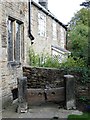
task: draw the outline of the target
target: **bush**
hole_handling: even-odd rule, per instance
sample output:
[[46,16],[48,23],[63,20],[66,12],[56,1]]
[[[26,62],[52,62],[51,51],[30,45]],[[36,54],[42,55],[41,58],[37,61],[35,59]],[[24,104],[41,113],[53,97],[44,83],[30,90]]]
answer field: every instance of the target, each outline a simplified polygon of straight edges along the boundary
[[58,61],[58,58],[56,57],[52,58],[52,57],[48,55],[46,56],[42,54],[41,57],[39,54],[35,54],[35,53],[31,48],[29,51],[29,65],[39,67],[48,67],[55,68],[59,68],[60,64]]
[[39,66],[40,62],[40,58],[39,55],[35,55],[34,51],[31,49],[29,51],[29,65],[34,66]]
[[80,58],[70,57],[66,60],[68,61],[63,62],[61,65],[61,67],[69,68],[78,67],[82,67],[86,66],[86,65],[83,59]]
[[73,77],[77,78],[75,79],[82,83],[84,84],[85,83],[90,82],[90,71],[88,67],[87,68],[86,64],[83,59],[79,58],[71,57],[69,57],[66,62],[63,62],[60,66],[61,69],[65,69],[63,70],[67,73],[65,74],[71,74],[75,76]]
[[90,82],[90,75],[89,77],[90,73],[90,72],[88,68],[86,67],[62,67],[61,70],[63,68],[66,74],[70,74],[74,75],[75,79],[82,84],[84,84]]
[[58,61],[58,58],[56,56],[53,60],[53,58],[48,56],[46,59],[46,60],[43,65],[43,67],[48,67],[55,68],[59,68],[60,64]]

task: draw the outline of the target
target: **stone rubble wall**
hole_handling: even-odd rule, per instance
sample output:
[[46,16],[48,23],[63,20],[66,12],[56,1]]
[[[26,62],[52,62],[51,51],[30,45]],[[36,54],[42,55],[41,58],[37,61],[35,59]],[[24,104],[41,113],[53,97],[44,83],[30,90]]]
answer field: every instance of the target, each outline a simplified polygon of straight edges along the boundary
[[72,75],[68,75],[64,76],[65,73],[64,70],[57,69],[53,68],[44,68],[28,67],[24,67],[23,70],[23,75],[27,77],[27,103],[30,105],[35,104],[33,105],[37,104],[41,104],[47,102],[51,102],[60,103],[62,102],[66,108],[67,109],[76,109],[75,102],[75,87],[74,85],[75,81],[73,76]]
[[45,88],[45,85],[47,85],[47,87],[54,88],[63,87],[64,86],[64,82],[63,77],[64,72],[62,69],[61,71],[58,69],[49,68],[45,68],[37,67],[39,68],[35,67],[23,67],[23,75],[27,77],[27,82],[28,88]]
[[45,103],[46,101],[51,102],[58,102],[65,101],[65,86],[63,76],[63,71],[59,72],[61,71],[59,69],[45,68],[28,67],[23,67],[23,76],[26,76],[27,78],[27,100],[30,105],[35,104],[33,105],[38,104]]
[[76,92],[76,96],[79,97],[85,97],[90,100],[90,83],[88,83],[84,85],[77,84]]

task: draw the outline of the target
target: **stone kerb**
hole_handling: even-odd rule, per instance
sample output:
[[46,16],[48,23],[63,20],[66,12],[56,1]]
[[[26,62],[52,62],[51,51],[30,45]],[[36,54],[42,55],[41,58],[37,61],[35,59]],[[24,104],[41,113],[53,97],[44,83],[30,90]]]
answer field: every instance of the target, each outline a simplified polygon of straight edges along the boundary
[[76,109],[75,100],[75,83],[74,76],[72,75],[64,75],[65,85],[65,95],[66,99],[65,97],[66,105],[66,109],[69,109],[67,110],[72,109]]

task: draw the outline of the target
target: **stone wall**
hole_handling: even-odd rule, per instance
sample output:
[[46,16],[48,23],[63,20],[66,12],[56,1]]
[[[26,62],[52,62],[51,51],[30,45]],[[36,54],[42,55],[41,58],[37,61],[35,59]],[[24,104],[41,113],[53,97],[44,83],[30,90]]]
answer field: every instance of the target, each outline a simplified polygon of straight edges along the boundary
[[79,83],[76,85],[76,93],[77,99],[79,97],[80,98],[84,97],[88,99],[90,99],[90,83],[89,83],[82,85]]
[[43,68],[29,67],[23,67],[23,75],[27,77],[27,82],[28,88],[45,88],[46,86],[52,88],[56,88],[63,87],[64,86],[63,75],[64,71],[62,70],[60,71],[59,69],[49,68]]
[[38,104],[45,103],[46,101],[51,102],[58,102],[65,101],[65,86],[63,76],[63,71],[58,70],[60,69],[45,68],[25,67],[23,69],[23,75],[27,77],[27,88],[28,86],[27,93],[27,100],[30,105],[35,104],[33,105]]
[[[12,90],[16,88],[17,88],[17,77],[19,77],[23,75],[22,70],[23,61],[24,62],[26,62],[27,52],[26,47],[24,46],[25,48],[25,58],[20,60],[21,64],[22,65],[17,64],[19,65],[10,65],[12,64],[8,61],[7,57],[8,59],[8,48],[7,50],[8,46],[8,18],[11,17],[15,19],[23,22],[24,24],[24,40],[25,44],[24,45],[27,45],[29,40],[29,45],[30,43],[30,41],[28,37],[28,31],[27,33],[28,29],[28,6],[27,1],[25,2],[8,2],[8,0],[5,0],[5,2],[0,2],[0,73],[1,77],[0,78],[0,83],[2,80],[2,86],[0,86],[0,87],[2,91],[2,98],[3,103],[4,103],[9,100],[13,100],[12,94]],[[1,52],[2,50],[2,54]]]

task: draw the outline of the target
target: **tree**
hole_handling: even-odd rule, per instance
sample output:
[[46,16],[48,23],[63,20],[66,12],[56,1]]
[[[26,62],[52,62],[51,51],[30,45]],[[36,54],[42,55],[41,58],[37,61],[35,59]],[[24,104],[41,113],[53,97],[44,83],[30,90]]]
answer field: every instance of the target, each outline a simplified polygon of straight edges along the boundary
[[88,7],[90,7],[90,1],[88,0],[85,1],[87,2],[81,2],[83,3],[79,5],[81,6]]
[[88,57],[88,9],[86,8],[82,8],[81,10],[76,13],[69,23],[69,27],[68,32],[69,36],[68,37],[68,41],[67,48],[72,52],[72,56],[76,57],[74,58],[80,57],[78,58],[83,58],[87,63]]

